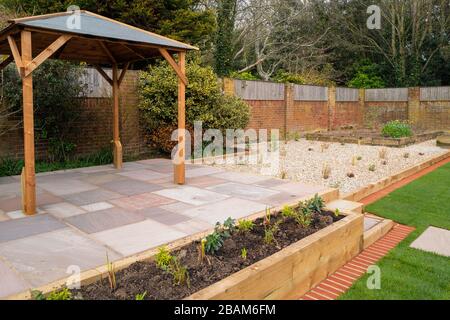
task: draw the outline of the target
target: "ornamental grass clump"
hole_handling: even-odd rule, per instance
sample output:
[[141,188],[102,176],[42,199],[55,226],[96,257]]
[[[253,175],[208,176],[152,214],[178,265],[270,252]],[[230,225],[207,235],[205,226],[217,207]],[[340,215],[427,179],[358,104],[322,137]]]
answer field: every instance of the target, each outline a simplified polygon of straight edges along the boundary
[[382,135],[386,137],[395,138],[409,137],[413,135],[413,132],[411,127],[409,123],[405,121],[395,120],[389,122],[385,124],[382,130]]

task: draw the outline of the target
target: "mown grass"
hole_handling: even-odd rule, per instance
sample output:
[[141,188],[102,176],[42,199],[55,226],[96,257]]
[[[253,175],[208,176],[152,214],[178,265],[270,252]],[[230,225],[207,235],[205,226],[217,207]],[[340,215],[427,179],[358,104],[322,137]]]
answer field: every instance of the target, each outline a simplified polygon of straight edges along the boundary
[[378,263],[381,270],[381,290],[368,290],[367,285],[368,275],[364,276],[344,295],[340,299],[352,300],[369,299],[398,299],[402,300],[421,299],[450,300],[450,258],[410,248],[409,245],[429,226],[434,226],[450,230],[450,163],[427,175],[393,192],[384,198],[368,206],[367,211],[383,217],[388,218],[403,224],[416,227],[415,231]]

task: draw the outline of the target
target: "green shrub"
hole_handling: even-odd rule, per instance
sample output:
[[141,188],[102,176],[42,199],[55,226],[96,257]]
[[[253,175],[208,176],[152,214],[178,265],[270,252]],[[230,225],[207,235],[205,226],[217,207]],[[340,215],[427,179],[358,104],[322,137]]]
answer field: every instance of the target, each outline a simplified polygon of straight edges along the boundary
[[[240,129],[245,128],[249,120],[250,114],[249,106],[237,97],[227,95],[223,95],[218,80],[211,67],[202,67],[195,61],[188,61],[186,70],[189,81],[186,92],[186,125],[187,129],[193,128],[194,121],[203,121],[203,129]],[[154,66],[150,66],[147,72],[141,72],[139,86],[141,116],[148,130],[148,137],[153,146],[157,147],[166,152],[170,152],[176,142],[170,142],[172,130],[176,129],[178,116],[177,91],[177,78],[175,73],[167,63],[162,62]],[[164,143],[161,141],[170,141]]]
[[382,130],[382,135],[386,137],[397,138],[407,137],[412,136],[413,132],[411,127],[407,122],[403,121],[395,120],[396,121],[391,121],[384,125],[383,129]]
[[232,72],[230,75],[231,78],[236,79],[250,81],[254,81],[259,80],[261,79],[257,76],[249,72],[241,72],[243,73],[236,72]]

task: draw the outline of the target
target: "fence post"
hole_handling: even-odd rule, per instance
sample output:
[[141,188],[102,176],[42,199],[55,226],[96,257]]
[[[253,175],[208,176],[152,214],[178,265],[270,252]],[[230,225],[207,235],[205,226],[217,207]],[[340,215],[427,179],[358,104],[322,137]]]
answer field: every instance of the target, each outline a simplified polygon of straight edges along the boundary
[[285,107],[285,116],[284,123],[285,121],[284,132],[284,136],[286,143],[288,139],[291,121],[293,118],[294,101],[293,84],[287,83],[285,85],[285,95],[284,99]]
[[418,87],[411,87],[409,88],[408,89],[408,119],[412,125],[417,125],[419,121],[420,117],[420,88]]
[[332,129],[332,123],[333,117],[335,113],[336,105],[336,88],[335,86],[331,86],[329,87],[328,88],[328,131],[331,131]]
[[225,94],[230,95],[235,95],[235,91],[234,80],[230,78],[223,78],[223,90]]
[[365,105],[365,90],[364,88],[360,88],[359,91],[359,105],[361,117],[360,122],[361,127],[364,127],[365,123],[366,112]]

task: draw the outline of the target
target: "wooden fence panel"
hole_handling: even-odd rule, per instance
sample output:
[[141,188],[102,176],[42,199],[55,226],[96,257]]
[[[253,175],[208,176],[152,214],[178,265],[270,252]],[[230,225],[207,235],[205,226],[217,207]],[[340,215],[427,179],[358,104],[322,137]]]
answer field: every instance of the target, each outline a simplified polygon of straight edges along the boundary
[[306,85],[294,85],[294,100],[299,101],[327,101],[328,99],[328,88],[326,87]]
[[265,100],[280,101],[284,100],[285,90],[284,84],[275,83],[259,81],[254,81],[234,80],[235,90],[236,95],[244,100]]
[[420,91],[420,100],[423,101],[446,101],[450,100],[450,87],[429,87],[425,88],[421,88]]
[[339,102],[355,102],[359,100],[359,89],[349,88],[343,88],[339,87],[337,88],[336,89],[336,101]]
[[393,101],[391,102],[398,101],[404,101],[402,102],[408,101],[408,88],[389,88],[385,89],[367,89],[366,92],[365,97],[366,95],[366,101],[372,102]]

